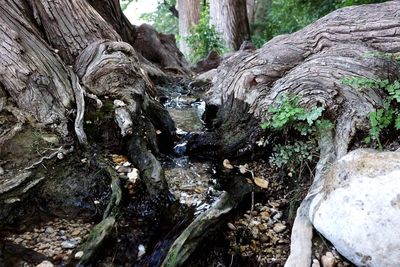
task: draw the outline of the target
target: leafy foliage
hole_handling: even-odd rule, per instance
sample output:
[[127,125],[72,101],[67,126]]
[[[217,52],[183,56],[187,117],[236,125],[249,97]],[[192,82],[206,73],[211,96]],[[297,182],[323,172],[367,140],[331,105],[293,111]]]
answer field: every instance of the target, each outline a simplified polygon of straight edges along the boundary
[[120,2],[121,10],[124,11],[128,6],[131,2],[136,1],[134,0],[121,0]]
[[252,38],[254,44],[259,47],[269,40],[273,37],[282,34],[292,33],[308,25],[323,16],[339,8],[354,5],[382,2],[385,0],[260,0],[260,8],[263,12],[256,14],[256,19],[254,23],[250,25],[253,33]]
[[157,10],[153,12],[143,14],[140,18],[148,22],[159,32],[169,34],[173,34],[178,37],[179,30],[178,26],[179,22],[177,17],[173,15],[169,8],[176,5],[176,0],[158,0]]
[[369,136],[363,140],[367,143],[371,143],[371,141],[376,141],[382,149],[382,145],[380,140],[383,131],[392,125],[398,130],[400,129],[400,112],[399,108],[400,102],[400,81],[398,80],[391,83],[389,80],[372,79],[361,77],[354,77],[342,79],[342,83],[352,86],[359,89],[365,89],[374,88],[381,89],[386,91],[388,95],[384,102],[383,107],[378,109],[375,111],[370,113],[370,125]]
[[273,107],[269,108],[270,119],[260,126],[264,129],[270,129],[277,132],[284,133],[296,134],[300,136],[296,141],[291,140],[286,140],[281,144],[275,144],[273,147],[273,152],[270,158],[270,163],[275,166],[280,168],[285,167],[292,173],[301,173],[306,166],[318,155],[317,146],[319,136],[332,128],[333,124],[327,120],[321,119],[322,114],[324,107],[313,107],[310,109],[305,109],[299,105],[300,97],[283,95],[277,107]]
[[207,56],[209,52],[214,51],[220,54],[226,51],[226,47],[220,33],[216,30],[215,26],[210,24],[209,6],[205,5],[202,9],[200,19],[198,24],[191,27],[189,36],[185,38],[187,44],[191,50],[190,61],[195,62]]

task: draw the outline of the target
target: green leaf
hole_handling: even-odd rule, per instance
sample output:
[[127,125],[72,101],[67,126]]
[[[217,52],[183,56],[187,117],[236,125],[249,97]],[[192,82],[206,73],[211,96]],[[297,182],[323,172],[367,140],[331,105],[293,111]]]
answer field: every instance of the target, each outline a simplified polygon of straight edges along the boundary
[[397,114],[397,116],[395,122],[395,128],[398,130],[400,130],[400,114]]

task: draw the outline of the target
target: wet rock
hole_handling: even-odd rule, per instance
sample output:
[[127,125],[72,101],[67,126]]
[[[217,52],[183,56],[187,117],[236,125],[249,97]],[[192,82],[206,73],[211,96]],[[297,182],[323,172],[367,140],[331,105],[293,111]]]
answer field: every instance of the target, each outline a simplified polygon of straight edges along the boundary
[[278,224],[275,224],[273,228],[274,232],[279,233],[280,233],[286,230],[287,226],[281,223],[276,223]]
[[321,257],[321,259],[322,267],[335,267],[336,265],[336,260],[334,256],[331,252],[327,252],[326,254]]
[[129,167],[123,166],[119,166],[117,170],[118,173],[129,173],[131,172],[131,168]]
[[142,257],[146,252],[144,245],[140,244],[138,247],[138,258]]
[[135,183],[139,176],[139,173],[138,169],[134,168],[127,174],[127,176],[128,178],[131,183]]
[[132,164],[131,163],[127,161],[128,162],[124,162],[123,165],[125,167],[130,167]]

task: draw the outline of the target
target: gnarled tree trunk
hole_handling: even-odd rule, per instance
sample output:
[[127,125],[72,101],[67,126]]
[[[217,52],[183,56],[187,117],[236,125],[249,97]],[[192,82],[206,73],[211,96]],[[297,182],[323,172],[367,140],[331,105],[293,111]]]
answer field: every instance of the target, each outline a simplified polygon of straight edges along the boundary
[[[107,131],[106,135],[127,140],[130,160],[138,168],[150,194],[156,199],[166,199],[169,195],[162,168],[156,157],[159,153],[157,139],[164,140],[163,147],[171,145],[175,132],[175,126],[167,111],[151,96],[155,94],[152,83],[143,69],[137,53],[130,44],[122,42],[122,38],[106,20],[85,0],[64,1],[47,1],[12,0],[2,4],[0,8],[0,52],[0,115],[3,122],[0,137],[2,174],[0,174],[0,199],[7,203],[1,210],[1,217],[11,215],[15,200],[44,179],[32,181],[36,167],[45,160],[55,157],[62,158],[73,149],[66,148],[53,148],[56,144],[62,146],[74,145],[73,139],[77,136],[80,144],[85,146],[87,151],[91,151],[96,139],[95,135],[103,135],[103,133],[86,133],[90,122],[84,117],[97,112],[103,105],[107,105],[116,122],[115,127],[105,127],[100,129]],[[31,151],[36,143],[44,141],[51,143],[39,148],[40,157]],[[69,120],[74,120],[73,133],[68,125]],[[101,126],[111,122],[102,121]],[[156,129],[160,133],[156,138]],[[103,6],[97,1],[98,6]]]
[[[204,134],[195,135],[189,140],[188,149],[190,153],[211,156],[237,157],[254,151],[257,147],[256,143],[268,134],[261,130],[260,124],[270,118],[269,107],[277,105],[277,101],[283,94],[299,96],[302,107],[322,106],[325,110],[324,117],[334,120],[335,128],[330,138],[320,140],[321,154],[312,187],[300,207],[293,227],[291,253],[287,266],[311,266],[311,247],[312,225],[310,205],[315,196],[322,193],[327,166],[347,153],[349,145],[355,133],[359,130],[369,130],[369,113],[383,105],[385,94],[382,90],[374,88],[359,90],[341,82],[344,77],[363,77],[367,78],[396,80],[400,78],[400,66],[395,62],[375,55],[379,53],[391,53],[400,52],[400,16],[397,0],[380,4],[351,7],[338,10],[322,18],[296,33],[276,37],[256,51],[240,51],[223,62],[218,69],[208,101],[209,110],[218,110],[213,121],[214,131]],[[363,252],[353,250],[353,254]]]

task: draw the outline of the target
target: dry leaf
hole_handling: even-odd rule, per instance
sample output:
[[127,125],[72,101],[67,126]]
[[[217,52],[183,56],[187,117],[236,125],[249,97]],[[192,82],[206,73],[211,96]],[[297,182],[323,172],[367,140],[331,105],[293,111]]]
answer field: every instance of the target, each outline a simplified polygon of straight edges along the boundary
[[228,159],[224,159],[223,164],[223,166],[227,169],[233,169],[234,167],[233,166]]
[[112,159],[114,163],[119,165],[127,161],[128,161],[127,157],[122,155],[116,155],[115,157],[114,155]]
[[266,189],[268,188],[269,182],[268,181],[258,177],[254,177],[254,183],[258,186],[262,188]]

